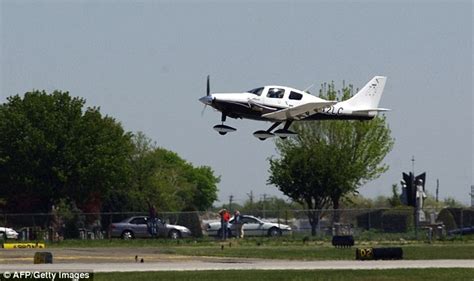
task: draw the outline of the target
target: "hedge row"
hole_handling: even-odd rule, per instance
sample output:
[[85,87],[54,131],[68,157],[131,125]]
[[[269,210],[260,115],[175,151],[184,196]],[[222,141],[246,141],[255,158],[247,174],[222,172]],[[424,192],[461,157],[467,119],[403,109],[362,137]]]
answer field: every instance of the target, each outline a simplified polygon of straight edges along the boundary
[[[357,221],[357,225],[359,228],[370,229],[380,229],[386,232],[405,232],[413,228],[414,222],[414,212],[413,208],[408,208],[404,208],[385,210],[379,210],[371,211],[361,214],[356,217]],[[437,221],[442,222],[448,231],[451,230],[463,227],[470,227],[474,226],[474,209],[470,208],[443,208],[438,215]]]
[[463,227],[469,227],[474,226],[474,209],[460,208],[444,208],[439,214],[437,220],[443,223],[448,231],[451,230]]
[[371,229],[381,229],[387,232],[406,232],[412,228],[414,219],[413,216],[413,208],[398,208],[400,209],[380,210],[375,210],[356,216],[358,228]]

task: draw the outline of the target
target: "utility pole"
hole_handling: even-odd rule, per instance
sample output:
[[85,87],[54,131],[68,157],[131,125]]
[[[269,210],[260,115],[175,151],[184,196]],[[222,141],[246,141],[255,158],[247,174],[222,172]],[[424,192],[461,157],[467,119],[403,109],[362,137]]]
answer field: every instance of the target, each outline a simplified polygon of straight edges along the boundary
[[471,194],[470,192],[471,198],[471,207],[474,208],[474,185],[471,185]]
[[418,239],[418,223],[419,215],[418,217],[419,212],[417,196],[417,188],[418,190],[415,174],[415,158],[413,154],[411,159],[412,163],[412,170],[413,176],[411,177],[412,179],[412,188],[414,188],[415,192],[415,199],[414,197],[415,203],[414,210],[415,228],[415,236],[417,241]]
[[234,196],[231,194],[229,197],[229,212],[231,212],[232,208],[232,204]]
[[249,199],[249,204],[251,209],[255,208],[254,207],[254,197],[252,189],[249,194],[248,192],[247,195]]
[[439,196],[439,179],[437,179],[436,195],[436,202],[438,202]]
[[263,205],[262,203],[263,207],[263,218],[265,218],[265,207],[266,203],[267,195],[265,192],[263,195]]

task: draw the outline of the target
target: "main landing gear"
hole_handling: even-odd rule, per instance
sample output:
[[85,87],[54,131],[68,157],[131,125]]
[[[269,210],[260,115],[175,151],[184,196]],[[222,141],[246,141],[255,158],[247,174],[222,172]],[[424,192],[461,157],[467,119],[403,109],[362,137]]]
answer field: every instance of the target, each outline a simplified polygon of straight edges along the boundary
[[225,121],[227,116],[223,113],[222,112],[221,120],[222,124],[220,125],[216,125],[212,128],[215,130],[221,135],[224,135],[228,133],[228,132],[232,132],[236,131],[236,129],[232,127],[225,125],[224,124]]
[[284,126],[283,129],[277,129],[274,133],[270,132],[277,127],[283,122],[276,122],[267,130],[260,130],[253,133],[254,136],[263,141],[267,139],[268,138],[274,137],[275,135],[280,137],[282,139],[286,139],[287,137],[296,135],[296,133],[288,129],[292,123],[292,121],[286,121]]
[[[289,128],[293,121],[289,120],[290,121],[286,121],[282,129],[277,130],[272,133],[273,130],[283,123],[281,122],[277,122],[273,123],[269,129],[265,130],[260,130],[253,133],[255,137],[263,141],[269,138],[276,136],[280,137],[281,139],[285,139],[291,136],[298,135],[294,132],[289,130]],[[230,126],[223,124],[226,120],[227,115],[224,113],[222,113],[221,120],[222,124],[213,126],[213,129],[217,131],[221,135],[226,135],[227,133],[236,131],[236,129]]]

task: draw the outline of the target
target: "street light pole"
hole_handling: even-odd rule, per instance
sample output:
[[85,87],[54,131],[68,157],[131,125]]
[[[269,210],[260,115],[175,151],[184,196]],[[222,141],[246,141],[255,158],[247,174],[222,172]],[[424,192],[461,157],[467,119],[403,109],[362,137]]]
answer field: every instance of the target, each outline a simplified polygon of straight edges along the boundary
[[414,199],[415,201],[414,217],[415,221],[415,236],[417,241],[418,239],[418,223],[419,213],[418,194],[418,185],[415,179],[415,158],[413,154],[411,161],[412,161],[412,178],[411,176],[412,184],[412,188],[415,189]]

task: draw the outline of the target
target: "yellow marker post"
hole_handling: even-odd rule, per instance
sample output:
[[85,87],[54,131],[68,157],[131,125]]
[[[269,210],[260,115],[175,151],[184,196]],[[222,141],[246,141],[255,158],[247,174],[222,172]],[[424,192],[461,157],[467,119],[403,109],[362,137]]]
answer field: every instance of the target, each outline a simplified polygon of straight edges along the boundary
[[45,248],[45,244],[43,243],[4,243],[3,246],[4,249],[41,249]]

